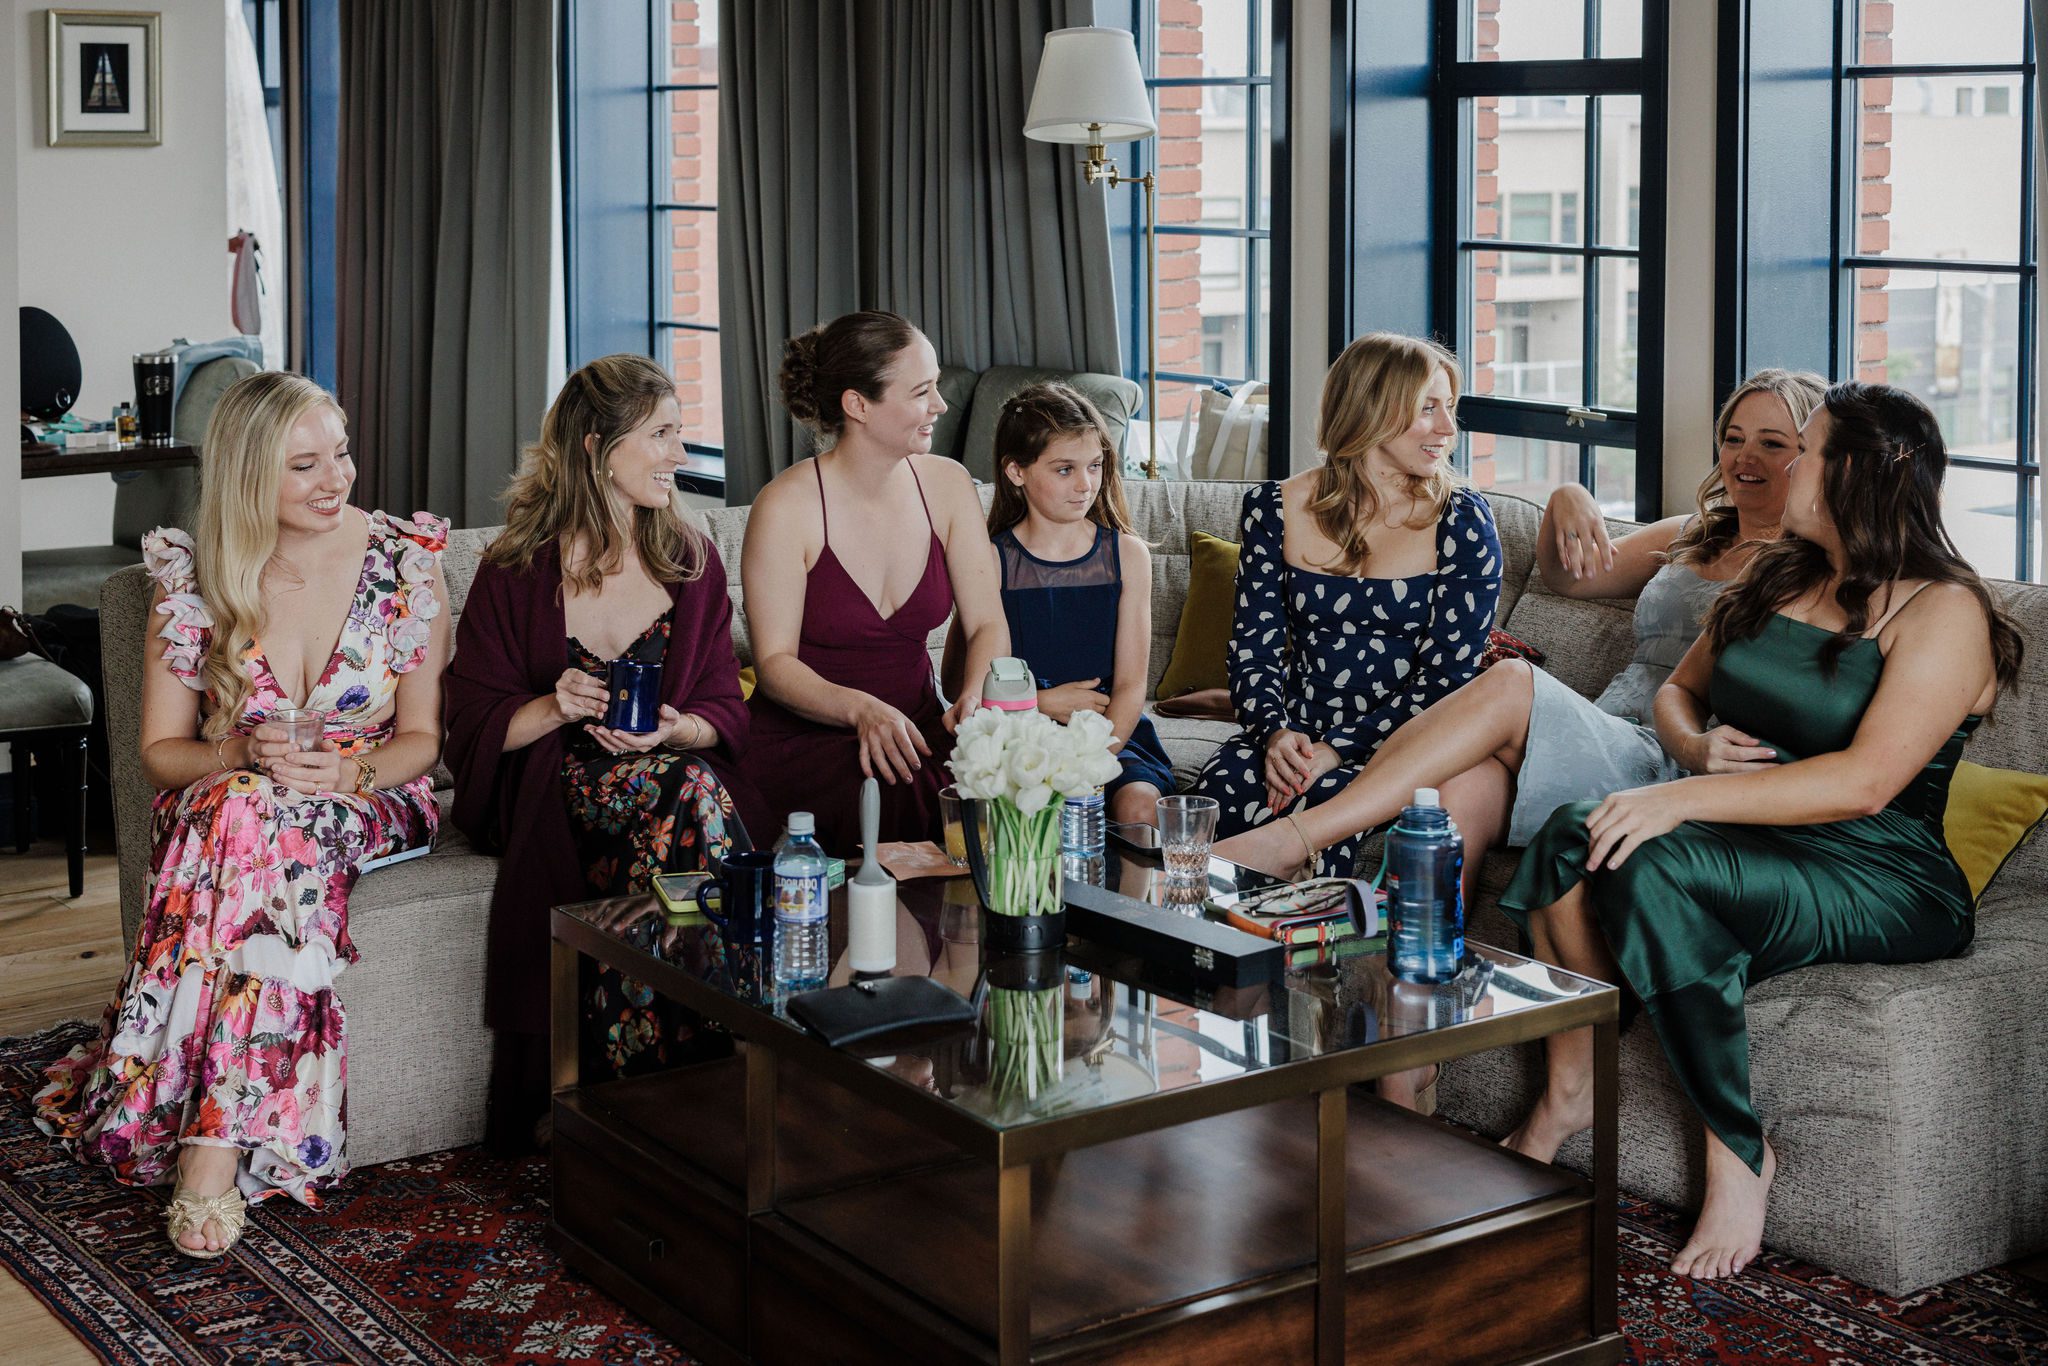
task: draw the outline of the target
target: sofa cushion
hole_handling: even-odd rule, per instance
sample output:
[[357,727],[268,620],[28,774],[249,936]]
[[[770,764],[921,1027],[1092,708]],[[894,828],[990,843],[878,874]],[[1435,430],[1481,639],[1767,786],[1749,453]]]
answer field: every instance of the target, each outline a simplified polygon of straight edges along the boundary
[[964,366],[942,365],[938,387],[948,410],[935,421],[931,449],[933,453],[946,455],[957,460],[963,459],[962,448],[975,389],[980,376],[977,371]]
[[1234,584],[1240,556],[1240,543],[1192,531],[1188,583],[1169,661],[1155,693],[1162,700],[1198,690],[1228,687],[1228,655],[1233,616]]
[[1141,394],[1137,384],[1120,376],[1023,366],[998,365],[981,372],[968,413],[966,435],[954,454],[978,480],[986,481],[994,478],[994,437],[1003,407],[1011,397],[1033,385],[1056,380],[1071,385],[1093,403],[1107,423],[1113,444],[1120,448]]
[[1962,760],[1951,780],[1945,815],[1945,835],[1949,849],[1966,874],[1973,897],[1980,897],[2014,851],[2048,815],[2048,777],[1987,767]]
[[84,681],[50,661],[35,656],[25,655],[0,662],[0,732],[22,732],[51,728],[85,726],[91,723],[94,711],[91,690]]

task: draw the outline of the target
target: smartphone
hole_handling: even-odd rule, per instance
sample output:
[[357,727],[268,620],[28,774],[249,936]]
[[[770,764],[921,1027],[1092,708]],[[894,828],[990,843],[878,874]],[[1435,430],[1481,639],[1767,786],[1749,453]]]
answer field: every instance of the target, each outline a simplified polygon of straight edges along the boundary
[[1154,853],[1160,849],[1157,826],[1146,822],[1116,823],[1107,823],[1106,829],[1109,837],[1123,847],[1137,852]]

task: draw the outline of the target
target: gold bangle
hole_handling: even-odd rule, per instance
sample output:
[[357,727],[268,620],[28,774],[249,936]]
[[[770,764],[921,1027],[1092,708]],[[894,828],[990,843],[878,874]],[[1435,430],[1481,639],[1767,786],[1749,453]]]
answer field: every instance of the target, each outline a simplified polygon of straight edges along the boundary
[[217,740],[215,749],[216,753],[217,765],[215,772],[224,771],[229,767],[224,756],[224,745],[230,736],[224,735]]

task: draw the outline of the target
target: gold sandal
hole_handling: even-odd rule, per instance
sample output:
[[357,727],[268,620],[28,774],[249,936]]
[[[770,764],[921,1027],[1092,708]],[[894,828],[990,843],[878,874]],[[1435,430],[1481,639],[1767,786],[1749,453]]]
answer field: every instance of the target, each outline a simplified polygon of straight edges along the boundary
[[[194,1195],[181,1187],[176,1188],[165,1211],[169,1239],[177,1251],[189,1257],[205,1260],[221,1258],[238,1241],[245,1228],[247,1205],[239,1190],[231,1186],[228,1190],[211,1197]],[[190,1247],[179,1241],[187,1232],[201,1231],[208,1221],[216,1223],[222,1232],[223,1246],[217,1250]]]

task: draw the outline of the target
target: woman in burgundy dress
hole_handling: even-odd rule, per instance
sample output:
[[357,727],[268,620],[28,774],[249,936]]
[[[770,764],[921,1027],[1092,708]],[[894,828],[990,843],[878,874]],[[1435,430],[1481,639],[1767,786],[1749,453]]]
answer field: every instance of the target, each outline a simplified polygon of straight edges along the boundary
[[[930,839],[940,834],[937,799],[958,718],[975,709],[989,662],[1008,652],[1008,636],[981,507],[971,479],[959,463],[929,454],[934,421],[947,410],[938,390],[939,367],[931,343],[906,320],[888,312],[851,313],[789,341],[781,373],[783,403],[827,448],[785,471],[760,492],[750,515],[743,552],[743,590],[759,685],[750,702],[752,737],[745,768],[778,826],[792,809],[814,812],[821,843],[835,855],[857,854],[859,789],[866,775],[880,780],[883,840]],[[957,606],[967,647],[963,693],[947,711],[939,696],[927,640]]]

